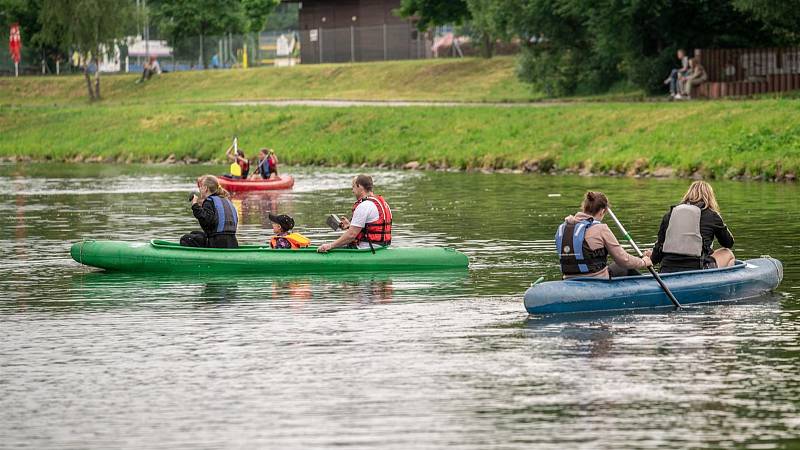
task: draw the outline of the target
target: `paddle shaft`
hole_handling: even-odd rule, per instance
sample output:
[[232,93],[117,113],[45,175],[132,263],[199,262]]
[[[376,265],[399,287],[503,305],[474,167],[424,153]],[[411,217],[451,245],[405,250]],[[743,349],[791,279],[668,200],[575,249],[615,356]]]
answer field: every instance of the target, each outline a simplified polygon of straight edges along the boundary
[[[610,208],[605,209],[623,234],[625,239],[630,243],[636,251],[639,257],[643,257],[643,253]],[[681,308],[681,305],[651,265],[648,269],[670,300],[676,308]]]

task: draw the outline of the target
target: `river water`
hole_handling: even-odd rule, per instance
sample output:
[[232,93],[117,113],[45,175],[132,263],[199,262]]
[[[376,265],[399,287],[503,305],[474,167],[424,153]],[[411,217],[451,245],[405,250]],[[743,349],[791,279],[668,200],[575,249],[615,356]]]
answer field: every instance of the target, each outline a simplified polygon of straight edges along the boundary
[[[737,256],[744,259],[767,254],[784,261],[785,279],[775,294],[742,303],[696,307],[680,312],[661,311],[554,317],[527,317],[521,295],[535,278],[558,276],[551,237],[564,216],[575,211],[586,188],[606,191],[619,217],[642,243],[652,243],[662,214],[687,189],[688,181],[428,172],[376,172],[377,191],[389,199],[395,214],[395,246],[452,245],[470,256],[470,271],[453,273],[261,276],[145,276],[99,273],[69,259],[69,245],[83,238],[133,240],[174,239],[196,227],[186,200],[195,176],[223,168],[203,166],[0,165],[0,245],[4,260],[0,274],[0,442],[2,448],[436,448],[795,448],[800,445],[800,271],[795,263],[800,232],[797,185],[714,182],[725,219],[735,235]],[[336,237],[323,223],[327,212],[348,213],[352,200],[349,185],[353,170],[294,168],[297,184],[292,192],[241,197],[236,202],[241,212],[240,243],[261,243],[268,238],[267,210],[293,214],[299,230],[318,243]]]

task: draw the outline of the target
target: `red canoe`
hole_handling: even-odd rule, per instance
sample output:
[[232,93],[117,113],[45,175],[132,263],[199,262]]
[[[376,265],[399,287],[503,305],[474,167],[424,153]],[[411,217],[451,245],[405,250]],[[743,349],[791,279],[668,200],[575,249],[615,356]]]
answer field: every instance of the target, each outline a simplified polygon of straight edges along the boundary
[[285,175],[279,177],[266,180],[252,180],[230,179],[222,177],[218,178],[220,185],[229,192],[241,192],[290,189],[294,184],[294,180],[291,176]]

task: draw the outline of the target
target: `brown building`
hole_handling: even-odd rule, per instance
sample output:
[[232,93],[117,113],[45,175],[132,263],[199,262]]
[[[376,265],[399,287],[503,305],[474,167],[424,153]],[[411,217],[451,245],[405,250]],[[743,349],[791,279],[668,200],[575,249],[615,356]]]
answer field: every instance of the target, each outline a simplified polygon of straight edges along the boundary
[[300,30],[301,60],[302,64],[408,59],[424,58],[430,56],[430,43],[425,33],[419,33],[410,20],[400,18],[393,12],[400,7],[400,0],[303,0],[300,4],[300,15],[299,20]]

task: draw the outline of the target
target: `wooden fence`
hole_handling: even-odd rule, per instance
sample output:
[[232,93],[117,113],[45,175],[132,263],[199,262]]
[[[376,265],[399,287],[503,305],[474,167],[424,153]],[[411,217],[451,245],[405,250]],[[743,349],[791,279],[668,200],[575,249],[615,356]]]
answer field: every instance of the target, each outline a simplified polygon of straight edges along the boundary
[[709,98],[717,98],[731,96],[749,96],[765,93],[800,90],[800,48],[762,48],[758,49],[706,49],[696,50],[695,54],[700,60],[708,73],[708,81],[697,88],[697,96]]

